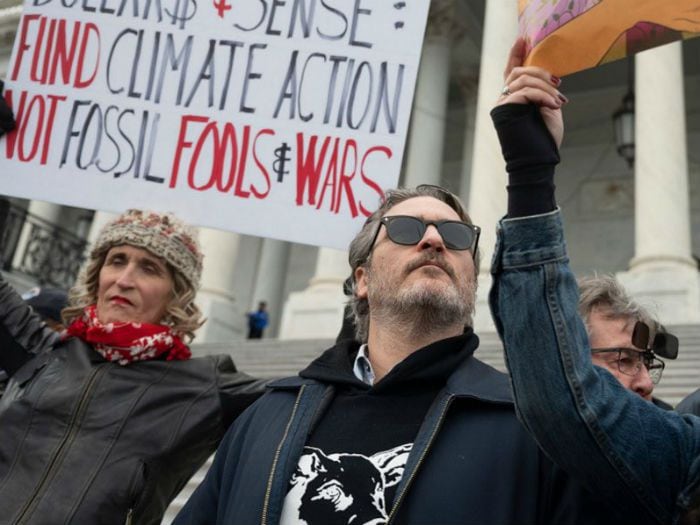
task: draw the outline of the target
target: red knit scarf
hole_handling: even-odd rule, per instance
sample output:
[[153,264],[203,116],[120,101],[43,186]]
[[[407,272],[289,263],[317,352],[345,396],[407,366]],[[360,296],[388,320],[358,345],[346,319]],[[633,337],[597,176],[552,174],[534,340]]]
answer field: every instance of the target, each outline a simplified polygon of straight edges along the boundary
[[191,352],[178,335],[169,327],[163,325],[129,322],[116,322],[104,324],[98,320],[95,305],[90,305],[85,308],[82,316],[73,321],[63,334],[64,339],[71,336],[77,337],[89,344],[107,360],[117,362],[121,365],[126,365],[132,362],[156,359],[167,353],[166,360],[188,360],[191,356]]

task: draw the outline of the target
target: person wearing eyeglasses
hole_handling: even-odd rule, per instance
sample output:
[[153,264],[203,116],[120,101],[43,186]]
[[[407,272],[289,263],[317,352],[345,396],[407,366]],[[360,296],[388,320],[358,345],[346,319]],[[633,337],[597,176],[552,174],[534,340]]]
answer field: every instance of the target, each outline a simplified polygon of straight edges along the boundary
[[631,299],[617,279],[610,275],[583,277],[578,280],[580,298],[579,303],[579,312],[585,324],[591,347],[591,355],[593,364],[607,370],[627,389],[667,409],[672,407],[652,396],[655,385],[659,383],[666,364],[658,355],[675,360],[678,345],[675,336],[668,334],[659,322],[651,316],[648,310]]
[[516,418],[508,377],[474,357],[479,341],[472,328],[479,261],[478,245],[479,233],[456,196],[437,186],[420,186],[414,189],[389,190],[379,208],[371,215],[348,248],[352,277],[347,284],[354,320],[355,336],[340,340],[297,376],[271,383],[268,392],[230,428],[207,475],[176,518],[175,525],[249,523],[328,525],[333,524],[471,524],[480,525],[604,523],[610,511],[589,503],[593,497],[565,476],[539,449]]
[[[598,343],[590,338],[578,311],[578,287],[570,267],[566,247],[562,215],[555,202],[554,169],[559,160],[558,149],[563,137],[562,103],[557,95],[560,82],[543,69],[523,66],[524,45],[521,39],[513,46],[504,77],[504,88],[492,115],[504,156],[509,183],[508,215],[499,222],[497,245],[492,264],[493,284],[489,305],[504,345],[518,416],[545,453],[572,477],[600,495],[626,519],[619,523],[680,525],[700,523],[700,418],[661,409],[623,386],[617,378],[591,363],[591,347],[609,351],[622,342]],[[656,349],[673,350],[673,339],[638,328],[630,334],[632,347],[657,353]],[[639,360],[620,365],[627,370],[635,370]],[[522,195],[528,195],[527,208],[516,205]],[[646,361],[650,368],[654,363],[650,355]]]

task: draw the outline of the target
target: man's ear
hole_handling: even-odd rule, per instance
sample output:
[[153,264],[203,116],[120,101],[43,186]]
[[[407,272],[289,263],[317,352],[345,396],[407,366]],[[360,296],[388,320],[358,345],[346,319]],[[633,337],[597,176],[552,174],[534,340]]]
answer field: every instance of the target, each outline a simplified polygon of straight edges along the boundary
[[368,271],[364,266],[360,266],[354,270],[354,277],[356,285],[355,288],[355,294],[358,298],[363,299],[367,299],[367,281]]

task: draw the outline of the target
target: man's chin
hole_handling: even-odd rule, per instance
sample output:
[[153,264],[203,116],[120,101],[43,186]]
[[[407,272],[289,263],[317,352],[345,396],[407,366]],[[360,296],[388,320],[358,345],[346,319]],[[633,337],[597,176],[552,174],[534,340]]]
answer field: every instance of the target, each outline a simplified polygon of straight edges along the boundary
[[419,296],[440,294],[441,295],[456,295],[456,290],[448,275],[438,268],[435,269],[436,274],[419,279],[410,284],[406,291],[406,294]]
[[461,302],[454,288],[444,281],[435,279],[424,280],[414,285],[400,293],[400,301],[408,308],[414,308],[421,309],[426,308],[437,309],[450,308],[455,304]]
[[447,273],[439,267],[433,266],[424,266],[411,273],[404,283],[406,292],[410,294],[417,293],[436,293],[445,294],[456,293],[455,284]]

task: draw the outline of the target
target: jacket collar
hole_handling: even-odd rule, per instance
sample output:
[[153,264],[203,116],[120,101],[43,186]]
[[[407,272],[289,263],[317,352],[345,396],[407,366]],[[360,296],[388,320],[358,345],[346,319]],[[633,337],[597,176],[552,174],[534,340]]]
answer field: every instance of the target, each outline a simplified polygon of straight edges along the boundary
[[297,389],[304,385],[318,384],[320,382],[310,379],[304,378],[297,376],[292,376],[272,381],[267,384],[267,388],[274,389]]
[[[445,390],[448,394],[458,397],[471,398],[493,403],[514,404],[509,376],[477,359],[470,353],[460,364],[450,376],[447,381]],[[296,376],[272,381],[267,388],[285,390],[297,389],[304,385],[318,384],[322,382],[313,379]]]
[[495,403],[514,404],[509,376],[472,356],[464,360],[447,381],[446,389],[447,393],[460,397],[467,397]]

